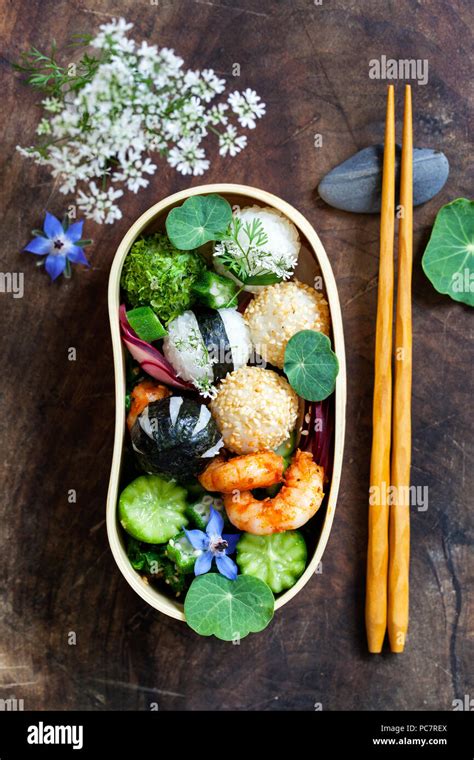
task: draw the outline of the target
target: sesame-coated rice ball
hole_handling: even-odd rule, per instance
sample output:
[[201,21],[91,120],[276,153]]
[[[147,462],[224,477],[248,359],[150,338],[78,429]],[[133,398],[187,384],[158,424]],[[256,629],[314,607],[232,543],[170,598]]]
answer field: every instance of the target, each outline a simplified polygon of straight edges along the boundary
[[266,361],[279,368],[283,368],[285,349],[290,338],[298,332],[306,329],[319,331],[329,336],[330,320],[328,304],[323,295],[310,286],[295,280],[296,281],[283,282],[264,288],[250,303],[245,310],[244,318],[249,327],[252,342],[258,354]]
[[275,449],[288,438],[296,424],[299,402],[298,397],[286,380],[274,371],[257,367],[245,366],[229,374],[221,381],[217,396],[211,403],[211,410],[218,427],[223,437],[226,448],[238,454],[242,454]]

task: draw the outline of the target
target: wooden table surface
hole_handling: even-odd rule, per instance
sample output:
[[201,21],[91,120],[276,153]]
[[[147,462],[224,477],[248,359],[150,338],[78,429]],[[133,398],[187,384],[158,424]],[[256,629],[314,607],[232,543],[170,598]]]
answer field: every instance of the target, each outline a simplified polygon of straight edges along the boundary
[[[453,700],[473,696],[472,559],[472,317],[468,308],[434,292],[419,263],[438,207],[455,198],[468,195],[469,129],[468,102],[471,15],[462,0],[339,1],[285,0],[121,0],[29,0],[28,4],[3,0],[2,117],[2,271],[25,273],[24,299],[2,292],[2,381],[0,425],[2,442],[0,672],[0,697],[23,699],[25,709],[147,710],[155,702],[161,710],[198,709],[291,710],[453,709]],[[339,287],[345,330],[348,365],[347,433],[342,485],[333,529],[320,573],[277,616],[266,631],[243,640],[239,646],[196,636],[188,627],[149,608],[123,580],[108,548],[104,517],[114,424],[113,366],[106,305],[108,271],[119,240],[136,217],[162,196],[201,182],[226,181],[261,186],[294,204],[313,223],[327,250]],[[89,31],[118,14],[135,23],[136,37],[176,49],[193,69],[209,66],[231,78],[233,62],[242,66],[234,87],[255,87],[267,104],[267,116],[249,136],[249,147],[236,159],[226,160],[213,153],[211,171],[190,183],[163,162],[147,190],[122,202],[123,218],[112,227],[86,224],[87,235],[94,238],[91,270],[75,271],[73,279],[52,284],[30,255],[19,253],[48,210],[61,216],[67,200],[56,192],[47,170],[24,160],[14,146],[31,144],[39,114],[37,94],[22,86],[8,65],[30,44],[45,49],[54,36],[66,62],[71,54],[65,47],[71,33]],[[428,509],[412,513],[411,622],[405,655],[368,656],[363,621],[374,339],[378,253],[378,217],[347,214],[325,206],[314,190],[324,173],[357,150],[382,139],[386,83],[368,78],[369,59],[382,56],[429,61],[429,84],[414,87],[415,146],[443,149],[451,164],[450,180],[437,198],[415,211],[413,453],[413,484],[428,488]],[[402,83],[397,84],[398,118],[401,114]],[[67,501],[70,488],[77,490],[77,503]],[[68,348],[76,348],[77,361],[68,361]],[[314,148],[315,133],[322,135],[322,147]]]

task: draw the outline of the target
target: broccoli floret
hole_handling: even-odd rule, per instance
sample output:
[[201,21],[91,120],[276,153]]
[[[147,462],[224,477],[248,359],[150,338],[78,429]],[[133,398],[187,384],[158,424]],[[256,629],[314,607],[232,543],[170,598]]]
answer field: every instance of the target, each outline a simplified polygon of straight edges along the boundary
[[126,293],[128,301],[133,307],[149,305],[163,322],[167,323],[192,306],[195,300],[192,288],[197,279],[207,270],[203,260],[197,251],[181,251],[174,247],[165,234],[157,233],[137,240],[132,246],[124,262],[120,284]]

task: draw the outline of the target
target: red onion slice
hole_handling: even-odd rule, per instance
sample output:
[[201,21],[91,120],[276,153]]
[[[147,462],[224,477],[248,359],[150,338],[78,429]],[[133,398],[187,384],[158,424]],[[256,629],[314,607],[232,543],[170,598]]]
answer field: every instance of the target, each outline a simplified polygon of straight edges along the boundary
[[313,456],[315,462],[323,467],[325,471],[325,477],[330,479],[332,466],[332,447],[334,427],[334,410],[332,401],[330,398],[320,402],[306,403],[305,408],[305,415],[302,428],[302,436],[300,442],[300,448],[306,450],[310,450]]
[[155,379],[168,385],[185,390],[192,389],[191,385],[179,379],[174,369],[161,352],[150,344],[140,339],[135,332],[129,325],[126,315],[126,306],[122,304],[119,310],[119,316],[123,342],[132,356],[140,365],[145,372]]

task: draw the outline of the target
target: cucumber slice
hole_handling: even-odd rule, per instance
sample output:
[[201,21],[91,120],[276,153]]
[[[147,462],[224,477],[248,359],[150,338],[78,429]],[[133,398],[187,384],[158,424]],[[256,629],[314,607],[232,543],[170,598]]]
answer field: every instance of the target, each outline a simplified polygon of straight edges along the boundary
[[149,306],[143,306],[131,310],[125,313],[129,324],[141,340],[149,343],[162,338],[168,334],[155,313]]
[[165,543],[189,523],[185,515],[186,505],[186,491],[174,482],[166,480],[156,475],[145,475],[137,478],[122,491],[119,500],[119,518],[122,526],[128,534],[140,541],[147,543],[160,544]]
[[278,593],[293,586],[305,569],[307,557],[307,550],[303,536],[297,531],[289,531],[270,535],[261,536],[244,533],[237,544],[237,563],[242,574],[256,577],[267,583],[274,593]]
[[237,285],[230,279],[210,271],[205,271],[193,285],[192,290],[201,303],[213,309],[229,307],[233,307],[237,305],[236,295],[238,290]]
[[180,532],[179,534],[169,540],[167,545],[166,552],[168,558],[174,562],[178,571],[185,574],[190,573],[193,571],[196,559],[200,552],[193,547],[187,538],[184,532]]
[[227,516],[224,509],[224,504],[222,499],[218,497],[214,497],[207,493],[205,495],[193,504],[187,507],[186,512],[187,515],[196,528],[204,531],[210,518],[210,508],[212,507],[222,515],[225,521],[226,521]]

